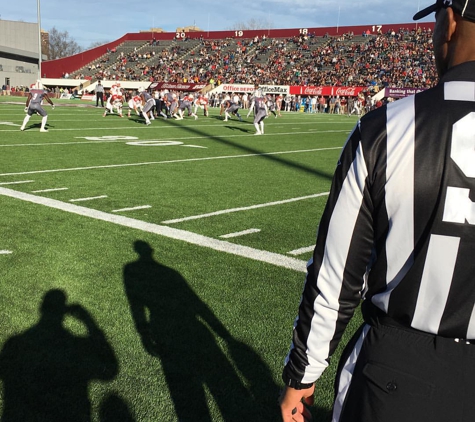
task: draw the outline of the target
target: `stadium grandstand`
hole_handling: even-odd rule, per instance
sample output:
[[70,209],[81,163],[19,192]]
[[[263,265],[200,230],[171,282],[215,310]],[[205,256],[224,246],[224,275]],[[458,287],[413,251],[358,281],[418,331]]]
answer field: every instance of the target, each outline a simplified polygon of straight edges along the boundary
[[[201,31],[195,27],[193,31],[128,33],[117,40],[66,58],[42,61],[41,66],[42,83],[48,87],[68,87],[86,95],[93,90],[99,79],[107,89],[119,80],[124,89],[135,89],[143,85],[157,89],[164,88],[187,91],[223,91],[244,92],[253,90],[255,85],[264,86],[267,93],[299,95],[329,95],[355,96],[368,89],[375,94],[385,89],[392,89],[393,96],[404,96],[432,86],[437,78],[430,51],[433,23],[394,25],[373,25],[326,28],[273,29],[238,31]],[[12,85],[26,85],[25,80],[8,77]],[[2,61],[8,52],[9,47],[0,46]],[[35,71],[31,70],[29,83],[36,80]],[[30,49],[34,51],[33,40]],[[0,76],[4,73],[0,67]]]

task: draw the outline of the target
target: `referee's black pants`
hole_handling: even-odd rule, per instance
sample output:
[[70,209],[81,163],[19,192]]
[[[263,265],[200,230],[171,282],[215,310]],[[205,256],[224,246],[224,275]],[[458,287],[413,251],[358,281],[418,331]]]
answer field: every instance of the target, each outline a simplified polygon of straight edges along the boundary
[[96,95],[96,107],[98,107],[100,101],[101,104],[101,107],[104,107],[104,96],[102,92],[98,92]]
[[[475,422],[475,345],[469,344],[464,340],[449,339],[412,330],[377,322],[370,327],[365,324],[354,337],[343,353],[335,385],[336,398],[332,422]],[[355,346],[359,337],[360,341],[359,353],[355,354]],[[345,368],[345,363],[352,359],[356,363]],[[340,383],[350,380],[346,389]],[[364,341],[360,335],[365,330]],[[351,376],[347,373],[349,367],[352,372]]]

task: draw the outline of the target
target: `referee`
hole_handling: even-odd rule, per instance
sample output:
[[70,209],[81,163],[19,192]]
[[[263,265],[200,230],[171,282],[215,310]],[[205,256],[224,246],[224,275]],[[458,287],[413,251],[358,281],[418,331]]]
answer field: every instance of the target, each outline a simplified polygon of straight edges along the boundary
[[364,322],[341,355],[336,382],[332,422],[473,422],[475,417],[475,0],[438,0],[414,16],[415,21],[435,12],[436,20],[433,36],[433,49],[440,80],[436,87],[378,109],[364,116],[354,129],[343,149],[337,165],[328,202],[320,223],[314,254],[308,265],[308,273],[293,333],[293,339],[283,372],[284,388],[280,401],[283,422],[310,420],[310,413],[301,401],[312,404],[315,382],[326,368],[346,326],[361,301]]
[[104,88],[100,81],[99,80],[95,88],[96,102],[96,107],[99,107],[99,101],[101,104],[102,109],[104,106]]

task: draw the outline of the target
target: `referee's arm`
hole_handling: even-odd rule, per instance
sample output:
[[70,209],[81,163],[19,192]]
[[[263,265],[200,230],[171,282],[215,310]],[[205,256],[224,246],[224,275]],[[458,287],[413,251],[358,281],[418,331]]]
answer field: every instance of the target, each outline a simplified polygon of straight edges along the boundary
[[328,365],[329,358],[336,348],[344,330],[361,300],[365,277],[373,248],[373,236],[372,203],[368,187],[368,171],[361,140],[359,123],[353,131],[344,147],[335,172],[328,201],[319,226],[317,241],[313,256],[309,262],[307,276],[297,319],[295,323],[291,349],[287,357],[283,375],[284,383],[291,386],[296,382],[305,386],[317,380]]

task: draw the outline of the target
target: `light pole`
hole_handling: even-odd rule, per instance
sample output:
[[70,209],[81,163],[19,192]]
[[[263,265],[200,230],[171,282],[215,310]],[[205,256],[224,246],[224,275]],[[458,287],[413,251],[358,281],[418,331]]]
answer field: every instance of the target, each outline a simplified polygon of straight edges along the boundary
[[39,57],[38,66],[38,80],[41,80],[41,73],[42,53],[42,49],[41,28],[40,7],[40,0],[37,0],[37,10],[38,30],[38,53]]
[[339,32],[339,26],[340,18],[341,6],[339,6],[338,11],[337,26],[337,35]]
[[[417,11],[419,12],[420,8],[420,0],[418,2],[418,7]],[[416,25],[415,27],[417,32],[418,26],[418,21],[416,21]]]

